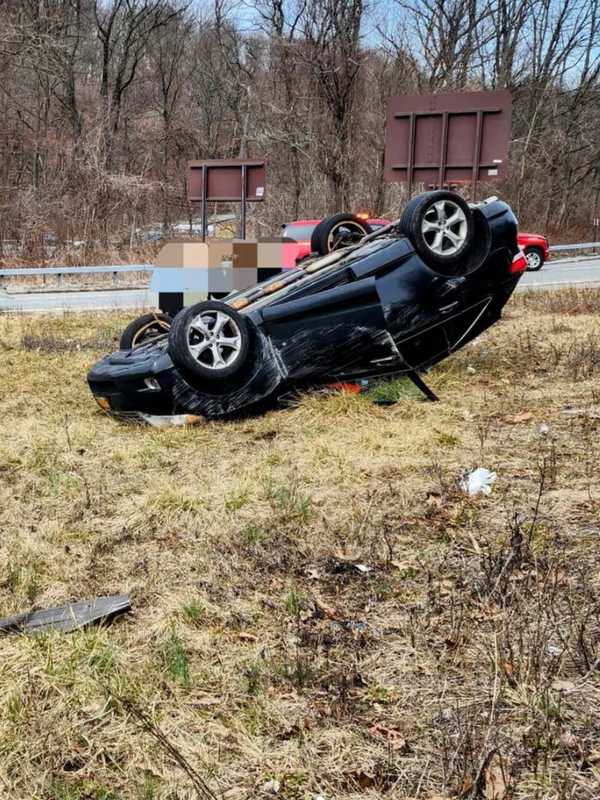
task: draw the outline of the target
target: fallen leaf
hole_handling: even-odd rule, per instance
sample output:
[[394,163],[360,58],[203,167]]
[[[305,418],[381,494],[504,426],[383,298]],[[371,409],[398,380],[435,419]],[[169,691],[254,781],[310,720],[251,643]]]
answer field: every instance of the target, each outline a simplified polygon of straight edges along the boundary
[[441,507],[443,502],[441,494],[439,492],[429,491],[427,494],[426,501],[427,505],[435,507]]
[[508,797],[508,786],[506,778],[506,769],[502,758],[497,752],[490,760],[485,770],[485,782],[484,797],[488,800],[503,800]]
[[376,783],[375,778],[362,770],[357,770],[353,772],[348,774],[347,775],[351,782],[358,785],[361,789],[365,789],[373,787]]
[[314,598],[315,609],[319,612],[318,616],[321,616],[330,619],[336,619],[338,615],[337,611],[332,607],[329,606],[322,600],[316,595]]
[[238,634],[239,639],[247,641],[251,641],[253,642],[257,641],[257,637],[254,635],[243,631]]
[[406,740],[399,730],[393,728],[389,728],[379,724],[376,724],[370,728],[370,732],[375,736],[384,738],[389,746],[393,751],[407,753],[410,749]]
[[512,417],[507,417],[506,421],[511,424],[518,424],[530,421],[533,417],[532,413],[527,411],[523,411],[518,414]]
[[568,731],[564,731],[560,737],[560,742],[564,747],[568,749],[575,750],[579,749],[579,742],[576,736]]

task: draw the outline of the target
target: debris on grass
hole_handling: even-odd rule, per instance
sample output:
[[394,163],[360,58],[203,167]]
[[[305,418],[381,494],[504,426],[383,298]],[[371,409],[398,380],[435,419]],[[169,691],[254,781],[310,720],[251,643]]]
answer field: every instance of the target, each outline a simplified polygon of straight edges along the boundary
[[271,779],[265,783],[262,788],[263,792],[269,795],[278,795],[280,791],[280,782],[276,779]]
[[201,424],[206,422],[205,418],[197,415],[187,414],[159,415],[153,415],[140,412],[139,417],[150,426],[159,428],[172,427],[181,427]]
[[53,630],[63,633],[71,632],[93,624],[109,623],[117,616],[129,611],[131,607],[131,602],[128,595],[115,595],[70,603],[63,606],[22,613],[0,620],[0,633],[32,633],[36,634]]
[[485,468],[480,467],[467,475],[461,480],[461,488],[472,497],[476,496],[481,493],[487,495],[491,494],[492,489],[492,485],[496,480],[497,474]]
[[565,407],[562,412],[565,416],[580,417],[585,417],[591,419],[600,419],[600,410],[592,408],[583,408]]

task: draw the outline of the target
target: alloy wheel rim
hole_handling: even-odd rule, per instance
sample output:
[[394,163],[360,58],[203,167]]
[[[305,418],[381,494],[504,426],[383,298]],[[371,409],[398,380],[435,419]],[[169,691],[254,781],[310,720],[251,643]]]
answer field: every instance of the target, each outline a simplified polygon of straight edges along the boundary
[[464,245],[467,237],[468,227],[466,216],[461,207],[451,200],[443,200],[433,203],[424,214],[421,229],[424,239],[430,250],[438,255],[447,256],[453,255],[460,251]]
[[216,371],[225,369],[233,365],[241,353],[242,337],[241,330],[235,320],[220,310],[209,310],[202,312],[192,319],[188,329],[188,347],[193,358],[200,364],[208,369]]
[[536,251],[531,251],[526,254],[526,259],[528,263],[528,269],[537,269],[540,265],[541,259],[539,255]]

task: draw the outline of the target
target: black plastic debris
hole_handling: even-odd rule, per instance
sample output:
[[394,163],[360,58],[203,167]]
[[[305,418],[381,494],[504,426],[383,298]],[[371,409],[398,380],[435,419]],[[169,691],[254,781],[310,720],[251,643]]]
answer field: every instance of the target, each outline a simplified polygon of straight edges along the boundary
[[52,630],[64,633],[71,632],[94,624],[111,622],[116,616],[128,612],[131,608],[131,601],[129,595],[114,595],[69,603],[63,606],[18,614],[0,620],[0,633],[12,634],[46,632]]

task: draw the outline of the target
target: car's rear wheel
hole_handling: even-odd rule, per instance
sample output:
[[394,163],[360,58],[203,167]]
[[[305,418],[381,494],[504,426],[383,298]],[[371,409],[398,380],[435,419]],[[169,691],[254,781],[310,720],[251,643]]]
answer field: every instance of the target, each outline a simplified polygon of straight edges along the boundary
[[246,362],[250,347],[251,329],[247,319],[229,305],[218,301],[211,300],[198,303],[182,310],[173,321],[169,335],[169,353],[175,365],[194,378],[212,382],[221,382],[239,372]]
[[164,313],[152,312],[143,315],[132,321],[124,330],[120,338],[119,345],[121,350],[129,350],[152,341],[157,338],[169,332],[172,321],[172,317]]
[[543,266],[544,262],[544,258],[542,250],[536,247],[526,247],[524,252],[527,260],[527,271],[539,271]]
[[363,237],[371,233],[371,228],[367,222],[349,213],[340,213],[324,219],[315,227],[311,236],[311,251],[320,255],[325,255],[335,250],[358,243]]
[[467,260],[473,245],[475,229],[472,210],[464,199],[455,192],[441,190],[424,193],[412,199],[407,205],[401,218],[400,229],[411,241],[416,251],[424,261],[434,268],[439,267],[448,272],[458,273]]

